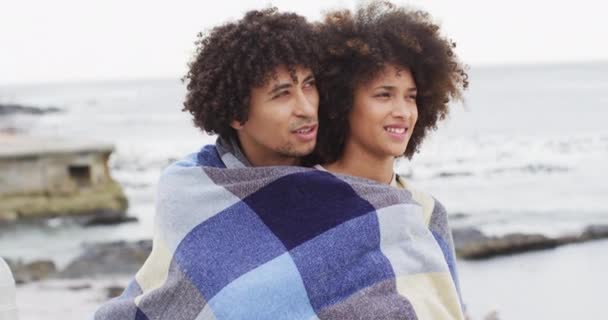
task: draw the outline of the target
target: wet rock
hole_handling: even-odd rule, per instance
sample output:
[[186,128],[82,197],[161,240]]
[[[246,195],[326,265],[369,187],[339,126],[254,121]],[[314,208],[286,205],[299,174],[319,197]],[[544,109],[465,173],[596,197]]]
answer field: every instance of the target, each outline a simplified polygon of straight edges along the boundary
[[140,268],[150,253],[152,248],[152,240],[141,240],[143,241],[130,242],[122,241],[106,243],[85,244],[84,253],[75,259],[63,270],[59,273],[59,277],[64,278],[76,278],[91,277],[105,275],[115,275],[119,274],[132,275]]
[[107,225],[115,225],[124,223],[135,222],[139,220],[135,217],[127,216],[124,211],[103,210],[99,210],[90,216],[78,217],[78,223],[86,227],[92,226]]
[[477,242],[485,240],[487,238],[481,231],[474,227],[464,227],[460,228],[452,228],[452,234],[454,239],[454,243],[456,248],[472,245]]
[[473,173],[471,172],[441,172],[436,176],[440,178],[461,177],[464,177],[473,176]]
[[77,284],[68,286],[67,289],[73,291],[77,291],[90,289],[92,288],[91,284],[86,283],[84,284]]
[[501,236],[487,236],[473,227],[465,227],[467,228],[453,230],[454,242],[457,255],[462,258],[471,259],[481,259],[499,255],[519,253],[534,250],[553,248],[559,245],[558,241],[540,234],[532,234],[514,233]]
[[21,114],[41,115],[49,113],[55,113],[63,111],[58,108],[53,107],[43,108],[27,106],[16,104],[0,104],[0,116],[4,115]]
[[37,260],[32,262],[26,263],[20,260],[14,260],[6,259],[7,263],[11,269],[14,277],[17,284],[22,284],[30,282],[42,280],[56,275],[57,271],[56,267],[53,261],[47,260]]
[[530,251],[554,248],[563,245],[608,238],[608,225],[592,225],[587,227],[579,234],[567,234],[556,237],[550,237],[540,234],[535,234],[513,233],[500,236],[487,236],[482,232],[474,227],[454,228],[452,231],[456,253],[460,258],[469,259],[481,259],[501,255],[520,253]]
[[13,223],[14,223],[18,220],[18,216],[17,212],[13,211],[7,211],[9,210],[1,212],[0,213],[0,225],[7,225]]
[[449,215],[449,217],[450,220],[456,220],[468,218],[470,217],[470,215],[462,212],[456,212]]
[[121,286],[109,286],[105,288],[106,295],[108,299],[120,296],[125,289],[125,287]]
[[590,240],[608,238],[608,225],[592,225],[587,227],[586,227],[581,236],[582,238]]

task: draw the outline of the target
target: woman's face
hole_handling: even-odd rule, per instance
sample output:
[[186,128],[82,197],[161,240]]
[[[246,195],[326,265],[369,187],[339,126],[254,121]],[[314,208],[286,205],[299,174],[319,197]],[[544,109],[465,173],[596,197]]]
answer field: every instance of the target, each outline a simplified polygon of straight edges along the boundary
[[394,157],[403,155],[406,149],[418,117],[416,101],[417,91],[413,76],[408,68],[401,68],[389,64],[373,79],[356,87],[354,93],[353,108],[349,117],[350,131],[346,145],[360,152],[365,152],[374,157]]

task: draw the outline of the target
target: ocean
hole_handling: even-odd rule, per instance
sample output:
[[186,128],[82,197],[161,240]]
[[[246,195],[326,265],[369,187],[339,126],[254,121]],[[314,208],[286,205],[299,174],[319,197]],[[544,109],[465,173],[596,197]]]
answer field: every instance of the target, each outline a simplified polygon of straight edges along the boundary
[[[451,226],[474,225],[491,234],[514,232],[539,232],[552,235],[578,231],[590,224],[608,222],[608,125],[608,63],[586,63],[582,64],[473,67],[469,73],[470,86],[463,103],[453,104],[450,116],[431,134],[411,161],[404,159],[397,164],[396,171],[407,176],[413,185],[432,194],[454,215]],[[112,175],[124,188],[130,202],[129,214],[139,218],[139,222],[116,226],[83,228],[53,220],[46,226],[21,225],[0,231],[0,256],[26,259],[51,258],[61,267],[79,253],[82,242],[143,239],[151,237],[156,183],[161,170],[171,162],[214,142],[215,137],[204,134],[192,125],[190,115],[181,111],[186,89],[179,79],[154,79],[77,83],[0,86],[0,103],[15,103],[40,107],[59,107],[65,112],[40,116],[18,115],[0,119],[0,128],[13,127],[33,135],[66,137],[113,143],[116,149],[110,160]],[[463,290],[475,299],[486,297],[483,282],[475,278],[478,263],[463,262]],[[519,306],[507,303],[498,307],[508,315]],[[481,307],[472,307],[478,315],[493,307],[489,302]],[[484,270],[499,270],[493,259],[485,264]],[[602,249],[605,256],[608,243],[604,242]]]

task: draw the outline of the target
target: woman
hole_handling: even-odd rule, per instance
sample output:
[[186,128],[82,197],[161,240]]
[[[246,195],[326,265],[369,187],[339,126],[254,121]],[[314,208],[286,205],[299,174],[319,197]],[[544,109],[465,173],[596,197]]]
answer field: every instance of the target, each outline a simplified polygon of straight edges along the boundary
[[[431,197],[415,190],[401,177],[393,172],[395,159],[405,156],[411,159],[428,132],[436,128],[436,123],[447,115],[449,100],[460,99],[462,91],[468,86],[466,71],[453,52],[455,44],[440,35],[438,26],[432,22],[427,13],[400,8],[384,2],[374,2],[353,14],[347,10],[326,13],[325,21],[320,27],[321,42],[326,51],[323,63],[324,70],[317,78],[320,94],[319,135],[316,150],[310,161],[318,163],[315,167],[335,174],[362,177],[410,191],[413,200],[422,206],[422,214],[417,221],[426,225],[436,243],[422,254],[431,255],[439,249],[445,260],[445,269],[439,272],[428,273],[413,280],[410,269],[394,270],[403,275],[397,279],[398,291],[410,301],[419,318],[462,318],[461,305],[451,232],[447,224],[447,215],[442,205]],[[424,255],[415,259],[427,259]]]

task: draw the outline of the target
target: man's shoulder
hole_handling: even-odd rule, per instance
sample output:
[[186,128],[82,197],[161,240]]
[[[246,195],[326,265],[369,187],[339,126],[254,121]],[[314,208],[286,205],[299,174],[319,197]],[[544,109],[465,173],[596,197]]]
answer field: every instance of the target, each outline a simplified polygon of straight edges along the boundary
[[160,177],[162,181],[165,177],[166,178],[194,168],[206,166],[211,167],[223,167],[223,164],[217,152],[215,145],[204,145],[199,151],[191,153],[179,159],[172,162],[162,170]]
[[164,171],[169,171],[180,168],[187,168],[203,166],[212,167],[224,167],[215,145],[210,144],[202,147],[199,151],[191,153],[182,158],[178,160],[174,161],[167,166]]

